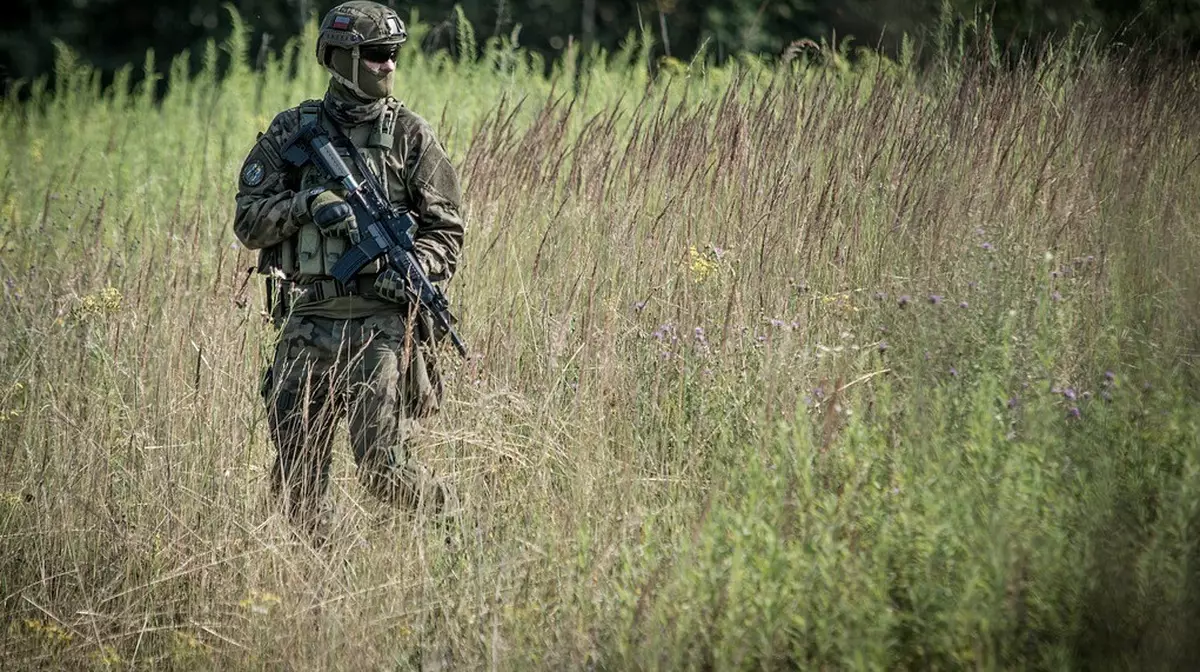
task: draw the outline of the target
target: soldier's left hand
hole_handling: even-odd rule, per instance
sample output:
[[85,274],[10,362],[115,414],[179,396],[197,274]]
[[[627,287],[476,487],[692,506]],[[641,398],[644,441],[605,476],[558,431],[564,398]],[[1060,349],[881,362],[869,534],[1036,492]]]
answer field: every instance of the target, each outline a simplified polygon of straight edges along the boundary
[[356,228],[356,221],[350,205],[336,192],[329,190],[320,190],[311,200],[309,204],[309,211],[313,222],[325,236],[335,236],[342,237],[350,235]]

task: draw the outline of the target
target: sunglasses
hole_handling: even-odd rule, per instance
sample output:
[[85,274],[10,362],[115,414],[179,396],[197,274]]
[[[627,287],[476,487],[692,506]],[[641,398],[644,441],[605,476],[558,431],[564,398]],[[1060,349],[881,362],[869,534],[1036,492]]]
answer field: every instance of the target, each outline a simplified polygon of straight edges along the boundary
[[381,63],[394,60],[399,50],[398,46],[394,45],[375,45],[360,48],[361,58],[372,62]]

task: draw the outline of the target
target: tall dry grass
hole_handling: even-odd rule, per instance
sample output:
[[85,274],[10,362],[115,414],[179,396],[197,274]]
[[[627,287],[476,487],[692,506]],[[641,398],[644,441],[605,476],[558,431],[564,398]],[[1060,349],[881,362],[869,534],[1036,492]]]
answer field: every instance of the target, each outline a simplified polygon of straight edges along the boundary
[[1,108],[0,264],[6,283],[0,310],[0,597],[5,623],[0,650],[15,667],[338,668],[949,668],[1182,666],[1200,654],[1191,635],[1200,621],[1200,453],[1193,396],[1200,135],[1195,67],[1145,63],[1073,45],[1039,63],[1003,69],[970,54],[929,69],[868,57],[851,66],[834,54],[772,67],[749,58],[725,68],[676,64],[650,76],[645,44],[614,55],[570,56],[543,77],[541,64],[506,42],[486,44],[477,63],[407,50],[397,77],[405,100],[439,129],[465,178],[470,224],[466,258],[450,290],[474,355],[465,363],[446,358],[448,409],[425,426],[416,453],[457,481],[467,500],[466,532],[453,550],[422,523],[378,506],[357,487],[344,446],[338,446],[333,493],[337,520],[331,544],[317,552],[297,537],[266,503],[264,471],[271,457],[256,385],[275,334],[261,315],[261,288],[229,227],[239,162],[274,111],[321,93],[323,74],[304,57],[249,70],[242,32],[235,33],[230,72],[218,76],[216,46],[194,78],[177,60],[161,102],[148,85],[100,90],[95,74],[63,52],[56,91]]

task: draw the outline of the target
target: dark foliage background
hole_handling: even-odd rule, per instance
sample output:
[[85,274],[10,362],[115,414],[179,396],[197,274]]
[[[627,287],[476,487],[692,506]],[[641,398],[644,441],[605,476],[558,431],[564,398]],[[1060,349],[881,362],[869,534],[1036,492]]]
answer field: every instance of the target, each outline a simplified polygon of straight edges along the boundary
[[[1180,53],[1193,53],[1200,37],[1200,0],[994,0],[981,5],[971,0],[807,0],[462,0],[460,5],[479,37],[508,36],[519,26],[519,43],[551,57],[573,41],[594,42],[614,50],[630,31],[645,30],[656,36],[658,53],[689,60],[703,44],[710,57],[722,60],[739,51],[776,54],[800,38],[840,40],[852,35],[857,44],[894,49],[902,33],[921,34],[946,12],[960,16],[992,15],[994,35],[1009,49],[1016,51],[1047,36],[1067,34],[1075,25],[1125,43],[1144,42]],[[15,79],[32,79],[53,69],[55,39],[107,72],[127,63],[141,64],[147,49],[153,48],[161,65],[186,48],[196,54],[206,40],[225,36],[231,24],[224,0],[198,0],[176,3],[153,0],[9,0],[0,20],[0,78],[8,89]],[[244,0],[230,3],[255,31],[255,44],[277,48],[299,32],[309,16],[322,14],[337,3],[330,0]],[[424,48],[454,48],[455,6],[446,2],[383,0],[408,18],[414,12],[434,27],[425,40]]]

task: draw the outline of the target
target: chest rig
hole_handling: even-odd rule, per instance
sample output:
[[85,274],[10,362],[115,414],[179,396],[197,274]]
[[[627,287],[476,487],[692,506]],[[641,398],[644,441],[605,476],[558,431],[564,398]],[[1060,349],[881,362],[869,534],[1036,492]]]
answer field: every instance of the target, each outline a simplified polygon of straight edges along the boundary
[[[359,127],[352,129],[350,134],[345,133],[323,114],[320,100],[309,100],[299,106],[301,127],[311,123],[320,124],[328,134],[332,143],[358,180],[365,180],[367,171],[383,186],[384,192],[390,194],[388,160],[393,148],[398,103],[390,100],[374,123],[365,128]],[[318,300],[330,297],[357,293],[355,286],[343,287],[331,279],[330,271],[352,243],[348,237],[329,236],[322,234],[315,224],[304,223],[290,242],[294,250],[292,267],[285,265],[282,270],[287,277],[302,285],[311,284],[310,299]],[[298,189],[303,190],[326,185],[315,167],[310,164],[302,168],[298,176]],[[360,270],[359,275],[375,275],[381,271],[380,262],[376,261]],[[358,152],[351,149],[351,142],[357,143]]]

